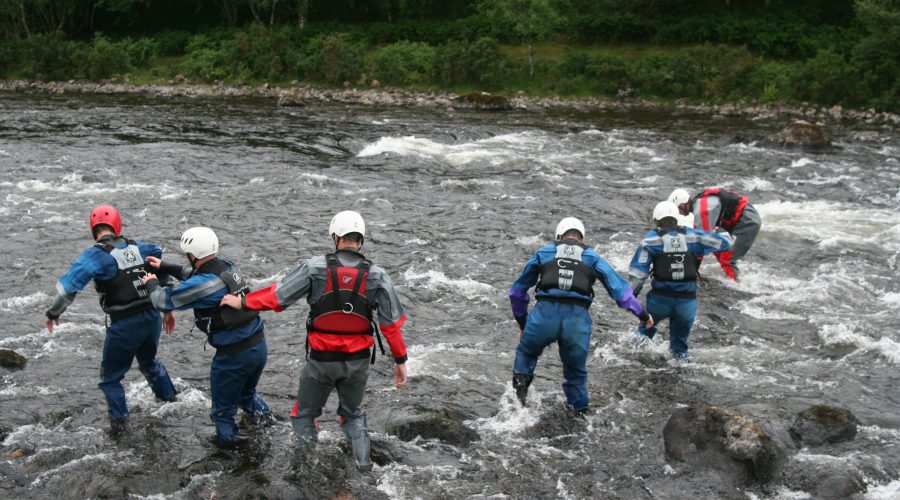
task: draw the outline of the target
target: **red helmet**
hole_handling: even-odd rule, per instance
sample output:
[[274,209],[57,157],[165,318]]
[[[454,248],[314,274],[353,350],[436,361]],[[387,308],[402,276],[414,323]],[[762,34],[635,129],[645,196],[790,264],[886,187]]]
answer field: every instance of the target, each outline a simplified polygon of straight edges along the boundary
[[107,225],[111,227],[116,236],[119,236],[121,232],[122,222],[119,212],[114,208],[110,206],[99,206],[92,210],[90,217],[90,227],[93,235],[95,227],[99,225]]

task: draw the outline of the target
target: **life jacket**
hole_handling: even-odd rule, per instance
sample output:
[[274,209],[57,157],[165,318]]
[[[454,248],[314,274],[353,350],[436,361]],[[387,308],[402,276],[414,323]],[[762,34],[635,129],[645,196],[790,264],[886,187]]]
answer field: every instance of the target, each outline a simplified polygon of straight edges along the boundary
[[[219,332],[238,328],[254,320],[258,315],[258,311],[249,311],[237,310],[230,307],[217,306],[212,308],[194,309],[195,325],[202,331],[211,336]],[[215,259],[206,263],[196,270],[193,274],[214,274],[227,285],[229,295],[239,295],[249,291],[249,286],[244,279],[227,261]]]
[[743,212],[744,208],[748,203],[748,198],[732,190],[717,188],[704,190],[704,191],[692,198],[692,203],[704,197],[711,196],[718,196],[720,201],[721,207],[720,215],[714,225],[730,231],[736,226]]
[[367,297],[366,281],[372,262],[363,258],[355,267],[343,266],[336,254],[327,254],[326,259],[326,267],[327,271],[325,288],[321,297],[311,308],[306,328],[310,334],[315,333],[333,335],[373,335],[374,327],[373,308]]
[[582,253],[586,247],[574,240],[556,241],[556,257],[552,260],[545,263],[541,268],[537,289],[541,291],[546,291],[552,289],[559,289],[565,291],[570,291],[593,297],[593,285],[596,278],[591,269],[582,262]]
[[[112,314],[149,305],[149,295],[140,278],[146,274],[146,264],[135,241],[130,239],[117,237],[113,238],[107,237],[99,240],[94,246],[102,250],[115,259],[118,269],[114,277],[106,281],[95,280],[95,285],[100,297],[100,304],[105,313]],[[124,240],[127,245],[123,248],[118,248],[112,242],[117,240]]]
[[684,227],[678,226],[676,235],[669,235],[668,230],[656,229],[663,242],[663,252],[653,257],[653,278],[657,280],[670,281],[695,281],[697,276],[697,264],[694,255],[689,252],[687,242],[685,237],[686,231]]

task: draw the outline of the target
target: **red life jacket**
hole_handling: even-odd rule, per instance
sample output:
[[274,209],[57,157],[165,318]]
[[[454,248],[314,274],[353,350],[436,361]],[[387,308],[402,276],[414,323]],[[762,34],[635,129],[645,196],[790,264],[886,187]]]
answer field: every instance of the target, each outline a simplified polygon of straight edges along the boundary
[[715,196],[719,197],[721,208],[719,217],[713,226],[721,227],[729,231],[734,229],[743,213],[744,208],[748,203],[748,198],[732,190],[717,188],[704,190],[704,191],[692,198],[691,205],[696,201],[709,196]]
[[327,274],[325,288],[321,297],[311,308],[307,326],[308,335],[307,340],[308,347],[312,349],[311,357],[324,361],[368,357],[368,349],[374,343],[372,338],[377,332],[374,320],[374,309],[367,296],[366,281],[372,262],[364,258],[354,267],[343,266],[335,253],[326,257]]

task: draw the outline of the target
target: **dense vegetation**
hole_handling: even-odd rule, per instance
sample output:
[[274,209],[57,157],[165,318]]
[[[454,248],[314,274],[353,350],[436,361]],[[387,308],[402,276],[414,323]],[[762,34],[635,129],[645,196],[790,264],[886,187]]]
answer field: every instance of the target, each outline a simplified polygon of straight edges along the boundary
[[687,98],[711,101],[761,100],[838,104],[898,111],[900,100],[900,0],[612,0],[130,0],[3,0],[0,4],[0,78],[103,79],[128,73],[133,81],[166,81],[180,74],[194,81],[260,82],[281,83],[300,80],[332,85],[369,83],[374,78],[383,84],[421,88],[477,89],[572,95],[614,95],[625,88],[642,97]]

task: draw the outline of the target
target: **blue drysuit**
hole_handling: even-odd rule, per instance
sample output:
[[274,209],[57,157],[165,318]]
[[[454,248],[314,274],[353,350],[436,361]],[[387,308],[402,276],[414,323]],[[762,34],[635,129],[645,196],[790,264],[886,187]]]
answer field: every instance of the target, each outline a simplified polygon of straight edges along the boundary
[[[517,348],[513,373],[532,377],[539,357],[547,345],[558,342],[560,358],[563,364],[564,376],[563,390],[570,406],[576,410],[585,410],[589,405],[586,364],[591,334],[592,319],[588,311],[593,298],[592,294],[554,288],[536,291],[535,296],[537,303],[529,314],[527,309],[529,298],[527,291],[538,283],[543,265],[556,259],[564,245],[550,243],[537,251],[527,262],[521,274],[508,291],[513,314],[524,331]],[[640,303],[636,300],[628,283],[615,272],[608,263],[591,248],[585,248],[581,251],[580,260],[593,275],[600,280],[610,297],[622,308],[646,320],[646,316]],[[565,240],[561,243],[576,243],[574,240]]]
[[[684,261],[691,264],[694,259],[710,253],[727,251],[732,247],[733,238],[726,232],[714,233],[688,228],[671,227],[666,230],[648,232],[636,251],[631,262],[629,272],[629,280],[636,294],[640,292],[654,265],[654,259],[665,253],[685,253]],[[654,317],[654,326],[648,329],[641,325],[638,332],[652,339],[655,334],[659,323],[666,318],[670,318],[670,349],[676,358],[687,358],[687,343],[696,314],[697,308],[696,293],[697,287],[695,279],[677,280],[668,280],[658,279],[655,272],[647,298],[646,310]]]
[[[239,429],[234,420],[239,405],[253,419],[271,415],[270,409],[255,391],[267,360],[267,345],[262,335],[264,327],[264,321],[257,315],[251,320],[234,328],[215,331],[208,335],[208,343],[218,350],[212,360],[210,370],[210,386],[212,402],[211,418],[216,427],[217,437],[220,445],[227,446],[237,438]],[[165,311],[193,309],[210,310],[218,309],[222,299],[228,291],[228,286],[218,275],[204,271],[208,266],[220,263],[217,258],[202,266],[196,273],[189,267],[179,267],[164,262],[160,267],[183,281],[175,288],[160,288],[151,280],[148,284],[152,304],[156,309]],[[232,262],[224,261],[226,273],[234,273]],[[198,318],[198,326],[209,328]],[[236,352],[229,352],[229,348],[239,347]]]
[[[122,380],[136,357],[140,370],[157,398],[164,401],[173,401],[177,393],[164,365],[156,357],[162,322],[159,312],[152,310],[145,298],[125,306],[120,306],[112,315],[112,320],[107,327],[103,350],[99,387],[106,397],[110,419],[117,420],[129,416]],[[58,318],[74,300],[77,293],[83,289],[93,280],[100,282],[112,280],[118,274],[119,266],[115,258],[99,247],[93,246],[83,252],[57,284],[57,293],[53,304],[47,312],[48,318]],[[148,256],[161,257],[161,247],[139,241],[134,241],[140,253],[137,259],[138,264]],[[107,237],[99,240],[120,249],[125,249],[128,245],[125,239],[120,237]]]

